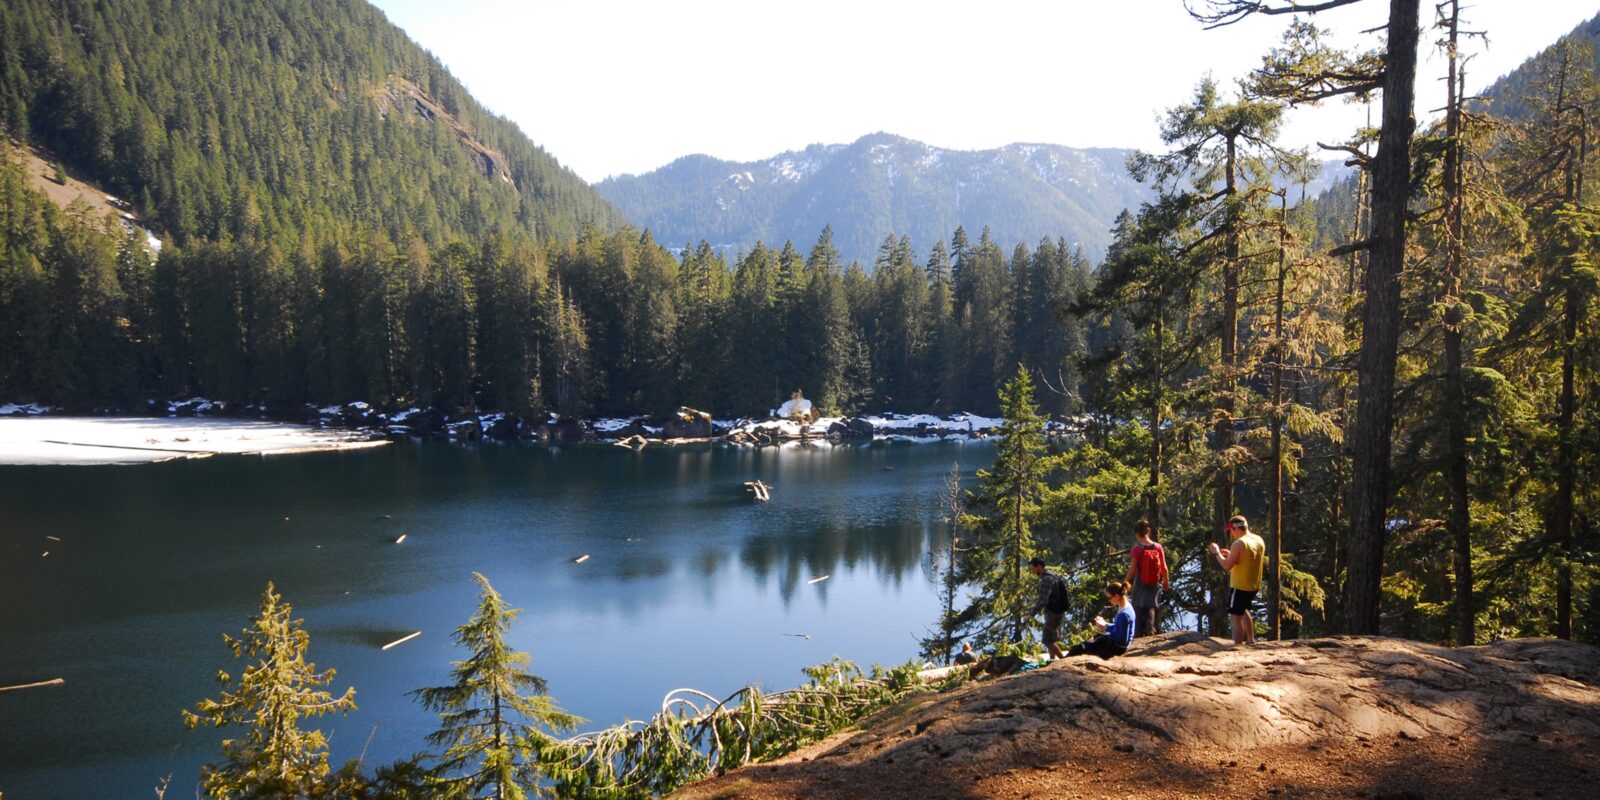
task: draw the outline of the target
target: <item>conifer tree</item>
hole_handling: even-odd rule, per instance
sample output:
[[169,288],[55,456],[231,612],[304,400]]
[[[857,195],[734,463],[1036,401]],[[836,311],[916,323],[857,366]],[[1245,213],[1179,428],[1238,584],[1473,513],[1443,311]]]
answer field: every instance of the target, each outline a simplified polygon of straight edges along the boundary
[[[1389,0],[1383,54],[1370,53],[1351,56],[1325,46],[1316,27],[1296,21],[1290,28],[1285,47],[1269,55],[1252,88],[1259,94],[1302,104],[1347,96],[1364,96],[1381,89],[1382,109],[1377,152],[1371,161],[1373,208],[1368,238],[1357,245],[1371,256],[1364,276],[1356,417],[1348,440],[1354,455],[1348,578],[1345,583],[1344,628],[1351,634],[1378,634],[1382,574],[1391,494],[1390,453],[1395,417],[1395,376],[1402,323],[1401,276],[1405,264],[1408,203],[1411,196],[1411,141],[1415,125],[1413,108],[1419,34],[1419,0]],[[1254,14],[1281,15],[1326,11],[1353,5],[1362,0],[1327,0],[1313,4],[1251,0],[1205,0],[1204,9],[1195,8],[1195,16],[1212,27],[1232,24]]]
[[1578,409],[1593,390],[1588,377],[1600,356],[1600,321],[1595,320],[1600,303],[1600,214],[1586,204],[1585,178],[1592,169],[1592,141],[1600,138],[1594,119],[1600,101],[1589,65],[1593,54],[1563,45],[1530,98],[1534,113],[1516,142],[1513,167],[1521,179],[1511,189],[1524,202],[1531,246],[1525,262],[1535,283],[1522,299],[1503,343],[1510,347],[1559,357],[1545,363],[1543,383],[1555,384],[1555,397],[1541,400],[1554,419],[1554,459],[1544,469],[1552,489],[1542,504],[1546,509],[1546,547],[1555,563],[1555,634],[1562,639],[1573,637],[1574,568],[1583,555],[1577,505],[1580,479],[1594,475],[1593,460],[1580,458],[1579,441],[1593,437]]
[[567,730],[583,720],[561,710],[548,695],[546,681],[528,671],[530,655],[511,648],[505,638],[520,609],[511,608],[483,575],[473,573],[481,589],[478,608],[471,618],[456,630],[454,640],[469,651],[469,658],[454,663],[453,684],[415,691],[424,706],[440,714],[441,728],[428,737],[429,743],[446,748],[438,757],[438,781],[445,797],[514,800],[547,794],[540,785],[540,755],[555,743],[546,730]]
[[960,616],[983,626],[977,637],[980,643],[1021,642],[1026,613],[1034,603],[1035,582],[1025,565],[1037,553],[1032,526],[1045,485],[1048,463],[1045,458],[1044,421],[1034,403],[1032,382],[1025,369],[1019,366],[1016,375],[998,394],[1003,416],[993,466],[978,472],[980,486],[968,500],[967,511],[960,518],[960,527],[970,533],[971,550],[962,554],[964,582],[975,586],[980,593]]
[[202,699],[193,712],[185,710],[182,717],[190,730],[203,725],[217,727],[236,725],[246,729],[243,738],[223,739],[224,762],[203,767],[201,785],[211,797],[298,797],[317,792],[328,772],[328,743],[320,730],[305,731],[300,726],[300,719],[356,709],[353,686],[337,697],[322,689],[333,681],[335,670],[319,671],[306,657],[310,636],[269,581],[263,596],[260,611],[238,637],[222,637],[235,658],[249,661],[236,679],[225,670],[217,675],[224,688],[216,699]]

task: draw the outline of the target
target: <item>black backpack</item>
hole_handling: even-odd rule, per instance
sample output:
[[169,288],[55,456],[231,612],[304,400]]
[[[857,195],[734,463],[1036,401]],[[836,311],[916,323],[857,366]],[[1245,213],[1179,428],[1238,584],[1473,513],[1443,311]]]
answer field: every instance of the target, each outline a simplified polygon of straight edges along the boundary
[[1069,607],[1069,598],[1064,579],[1058,577],[1053,586],[1047,599],[1045,608],[1048,612],[1058,614],[1065,613]]

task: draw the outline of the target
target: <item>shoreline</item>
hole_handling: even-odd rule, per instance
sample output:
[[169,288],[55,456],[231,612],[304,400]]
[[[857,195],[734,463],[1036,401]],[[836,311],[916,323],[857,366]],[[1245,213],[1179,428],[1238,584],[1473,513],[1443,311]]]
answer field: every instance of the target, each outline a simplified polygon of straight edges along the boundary
[[[532,421],[502,412],[446,414],[435,409],[411,407],[386,412],[364,402],[271,409],[254,405],[239,407],[198,397],[177,401],[147,403],[147,414],[75,412],[39,405],[0,404],[0,426],[17,419],[32,420],[63,432],[9,440],[0,434],[0,464],[37,463],[136,463],[224,454],[273,454],[372,446],[407,438],[469,443],[487,441],[557,444],[592,442],[634,448],[712,443],[755,447],[873,441],[877,440],[927,442],[951,439],[981,439],[996,434],[1003,420],[966,413],[944,416],[887,412],[849,417],[743,418],[723,421],[688,407],[666,416],[574,418],[554,415]],[[39,448],[93,448],[134,452],[143,449],[166,452],[165,457],[65,457],[55,462],[43,454],[26,454],[23,461],[12,458],[18,441]],[[144,423],[158,428],[154,436],[134,440],[120,434],[107,441],[100,433],[85,437],[71,426],[109,422],[131,427]],[[261,438],[252,426],[269,426],[270,436],[303,437],[300,443],[275,442],[256,449],[226,435],[231,425],[244,440]],[[1059,437],[1080,435],[1084,419],[1051,422],[1046,434]],[[219,442],[194,443],[181,426],[194,424],[194,433],[223,433]]]

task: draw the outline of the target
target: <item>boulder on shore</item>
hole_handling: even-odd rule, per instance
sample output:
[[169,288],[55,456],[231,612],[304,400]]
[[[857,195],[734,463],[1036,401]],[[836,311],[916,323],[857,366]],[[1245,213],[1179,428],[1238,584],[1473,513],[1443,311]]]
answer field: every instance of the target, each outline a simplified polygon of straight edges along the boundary
[[663,438],[671,439],[711,438],[715,433],[712,419],[709,414],[687,407],[680,407],[677,412],[664,421],[662,432]]
[[549,423],[548,428],[550,441],[561,443],[570,443],[583,441],[591,437],[591,433],[588,427],[579,419],[568,417],[563,417]]

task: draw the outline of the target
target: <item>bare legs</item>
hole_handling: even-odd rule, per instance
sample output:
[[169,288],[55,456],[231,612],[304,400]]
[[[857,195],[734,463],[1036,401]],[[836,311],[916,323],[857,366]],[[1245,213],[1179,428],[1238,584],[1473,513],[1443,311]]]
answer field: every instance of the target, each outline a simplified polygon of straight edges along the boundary
[[1230,620],[1232,637],[1234,644],[1248,643],[1253,645],[1256,641],[1253,620],[1248,611],[1242,614],[1230,614]]

